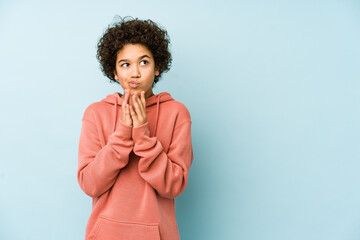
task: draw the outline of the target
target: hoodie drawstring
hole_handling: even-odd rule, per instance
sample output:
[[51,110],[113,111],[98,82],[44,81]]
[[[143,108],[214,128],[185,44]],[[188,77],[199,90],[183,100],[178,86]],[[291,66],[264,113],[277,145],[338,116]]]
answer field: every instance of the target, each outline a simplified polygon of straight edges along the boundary
[[114,105],[115,109],[114,108],[115,115],[114,122],[113,126],[114,124],[113,131],[114,133],[116,129],[116,124],[118,116],[117,118],[117,104],[118,106],[117,101],[117,97],[115,97],[115,103]]
[[159,105],[161,95],[158,95],[157,98],[157,106],[156,117],[154,129],[153,134],[153,136],[156,136],[156,132],[158,121],[159,112],[159,108],[160,104]]

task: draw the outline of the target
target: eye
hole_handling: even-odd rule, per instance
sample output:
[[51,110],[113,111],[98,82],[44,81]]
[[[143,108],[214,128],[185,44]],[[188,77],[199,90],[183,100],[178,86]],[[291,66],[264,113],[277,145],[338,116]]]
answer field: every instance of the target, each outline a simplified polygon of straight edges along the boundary
[[[126,63],[124,63],[120,65],[122,66],[120,67],[126,67],[130,64]],[[127,66],[124,66],[125,65]]]
[[140,65],[147,65],[149,62],[147,60],[142,60],[141,63],[144,63]]

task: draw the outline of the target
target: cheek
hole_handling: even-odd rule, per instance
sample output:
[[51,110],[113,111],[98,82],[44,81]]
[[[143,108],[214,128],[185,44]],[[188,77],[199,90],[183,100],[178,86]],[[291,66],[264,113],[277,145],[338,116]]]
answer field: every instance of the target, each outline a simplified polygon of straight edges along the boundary
[[126,87],[125,80],[124,82],[123,78],[120,77],[119,80],[118,80],[121,86],[121,87],[125,88]]
[[152,71],[148,71],[147,74],[147,78],[149,81],[154,80],[155,76],[155,71],[151,70]]
[[117,75],[120,82],[124,82],[126,79],[126,75],[125,77],[124,72],[118,72],[118,74]]

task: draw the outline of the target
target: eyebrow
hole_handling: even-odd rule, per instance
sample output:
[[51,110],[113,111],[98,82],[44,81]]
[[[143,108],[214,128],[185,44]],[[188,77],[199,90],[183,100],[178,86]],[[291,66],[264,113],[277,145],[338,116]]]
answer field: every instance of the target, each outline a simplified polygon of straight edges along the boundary
[[[151,57],[149,56],[145,54],[146,55],[142,55],[142,56],[138,58],[139,60],[146,57],[149,58]],[[119,63],[123,61],[125,62],[126,61],[130,61],[127,59],[122,59],[117,62]]]

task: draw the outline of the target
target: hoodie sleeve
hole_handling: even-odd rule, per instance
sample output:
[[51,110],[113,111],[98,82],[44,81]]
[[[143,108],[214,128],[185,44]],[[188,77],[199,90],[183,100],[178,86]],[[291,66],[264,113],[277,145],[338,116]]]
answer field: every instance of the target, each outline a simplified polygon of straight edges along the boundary
[[[185,115],[186,115],[185,119],[181,119],[177,125],[176,123],[173,130],[171,143],[168,152],[164,152],[161,142],[155,137],[150,137],[148,123],[133,128],[134,153],[140,157],[138,165],[138,170],[141,177],[151,185],[157,191],[159,195],[165,198],[173,199],[178,196],[184,191],[187,184],[190,165],[192,164],[193,158],[193,154],[191,138],[191,122],[189,113],[186,110]],[[166,129],[158,129],[162,131]]]
[[131,138],[131,131],[132,127],[127,126],[119,122],[117,129],[108,138],[108,143],[101,148],[100,136],[98,132],[98,127],[91,109],[87,108],[82,119],[82,127],[79,141],[78,156],[78,165],[77,176],[78,182],[82,190],[88,195],[94,198],[99,196],[111,188],[115,181],[120,170],[126,166],[128,162],[130,153],[133,147],[133,142]]

